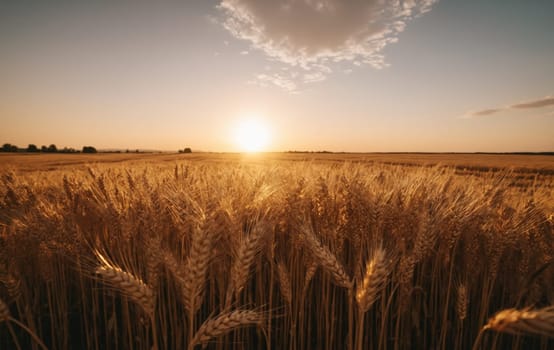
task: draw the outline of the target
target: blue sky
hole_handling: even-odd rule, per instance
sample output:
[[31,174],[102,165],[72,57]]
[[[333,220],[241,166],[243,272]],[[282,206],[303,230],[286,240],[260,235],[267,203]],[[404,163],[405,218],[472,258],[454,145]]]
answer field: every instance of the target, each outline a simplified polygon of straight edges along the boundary
[[235,125],[246,118],[266,125],[271,137],[266,150],[404,151],[553,151],[554,147],[554,9],[553,1],[462,1],[454,0],[388,1],[383,5],[376,1],[300,0],[278,0],[270,2],[247,0],[206,1],[196,0],[176,2],[126,2],[94,1],[79,3],[64,1],[16,1],[0,3],[0,140],[23,146],[30,143],[75,147],[91,144],[101,148],[151,148],[169,150],[186,147],[216,151],[234,151],[240,148],[232,136]]

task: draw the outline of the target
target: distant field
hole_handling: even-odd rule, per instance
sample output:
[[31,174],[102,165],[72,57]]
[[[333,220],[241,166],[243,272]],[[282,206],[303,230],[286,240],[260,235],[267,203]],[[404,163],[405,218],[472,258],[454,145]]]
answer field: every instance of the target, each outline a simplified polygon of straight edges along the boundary
[[88,155],[82,154],[0,154],[0,169],[10,168],[23,171],[41,170],[45,171],[59,169],[67,166],[84,165],[99,163],[110,163],[133,162],[147,163],[160,161],[171,162],[183,160],[223,162],[229,161],[260,162],[276,160],[295,161],[338,162],[369,162],[398,165],[435,165],[439,164],[480,171],[492,169],[513,169],[525,172],[536,172],[549,175],[554,175],[554,156],[542,155],[483,154],[427,154],[405,153],[347,153],[343,154],[335,153],[269,153],[252,155],[231,153],[195,153],[191,154],[155,153],[134,154],[118,153],[101,154]]

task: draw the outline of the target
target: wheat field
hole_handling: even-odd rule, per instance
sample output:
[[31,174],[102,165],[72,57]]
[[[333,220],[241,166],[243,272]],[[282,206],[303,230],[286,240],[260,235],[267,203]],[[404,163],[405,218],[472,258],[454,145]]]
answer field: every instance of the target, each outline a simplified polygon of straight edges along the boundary
[[165,161],[102,163],[29,170],[5,166],[0,170],[0,349],[353,349],[551,349],[554,345],[554,175],[506,168],[464,170],[451,164],[428,166],[351,161],[259,160],[248,162],[222,157],[216,161],[183,158]]

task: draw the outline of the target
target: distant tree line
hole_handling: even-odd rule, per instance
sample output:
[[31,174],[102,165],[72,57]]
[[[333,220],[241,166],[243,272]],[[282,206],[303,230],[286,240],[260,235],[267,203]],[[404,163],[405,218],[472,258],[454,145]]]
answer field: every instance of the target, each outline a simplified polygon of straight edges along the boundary
[[97,151],[94,147],[90,146],[84,146],[82,150],[83,153],[97,153]]
[[325,150],[317,151],[303,151],[293,150],[290,150],[285,152],[286,153],[321,153],[325,154],[338,153],[345,153],[343,152],[334,152]]
[[97,153],[96,147],[90,146],[84,146],[81,150],[77,150],[73,148],[65,147],[59,150],[55,144],[50,144],[49,146],[43,145],[39,148],[34,144],[30,144],[25,148],[19,148],[18,146],[6,143],[0,148],[0,152],[18,152],[41,153]]
[[[77,150],[73,148],[63,147],[65,148],[60,149],[59,150],[55,144],[50,144],[49,146],[43,145],[39,148],[36,144],[30,144],[25,148],[21,148],[15,145],[9,143],[5,143],[0,149],[0,152],[10,152],[14,153],[17,152],[40,153],[96,153],[98,152],[96,148],[92,146],[83,146],[82,150]],[[156,151],[140,150],[138,149],[134,150],[130,150],[128,149],[123,152],[128,153],[150,153]],[[192,153],[192,149],[190,147],[186,147],[183,149],[179,149],[178,152],[181,153]],[[104,150],[103,153],[122,153],[122,150],[113,150],[115,151]]]

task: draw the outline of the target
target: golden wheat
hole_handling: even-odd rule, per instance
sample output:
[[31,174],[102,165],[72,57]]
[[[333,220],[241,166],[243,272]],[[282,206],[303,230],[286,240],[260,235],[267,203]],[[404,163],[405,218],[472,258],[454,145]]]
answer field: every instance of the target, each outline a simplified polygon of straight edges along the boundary
[[4,301],[0,299],[0,323],[3,322],[10,320],[11,316],[10,317],[10,312],[8,306]]
[[[50,171],[0,172],[0,299],[0,320],[0,348],[31,347],[28,333],[38,345],[43,338],[50,348],[88,348],[181,349],[198,345],[234,349],[402,349],[406,348],[464,349],[473,343],[488,349],[546,349],[554,346],[554,340],[536,337],[512,337],[501,333],[551,335],[552,309],[505,310],[487,322],[487,314],[514,305],[552,304],[554,222],[548,219],[554,210],[554,176],[537,171],[521,172],[466,169],[458,167],[426,167],[390,164],[336,162],[238,161],[216,155],[217,161],[183,159],[169,162],[98,164],[91,168],[76,166]],[[259,328],[244,328],[224,338],[228,332],[246,325],[264,325]],[[489,338],[487,330],[501,331]]]
[[304,228],[303,232],[306,245],[314,257],[325,270],[331,275],[333,279],[338,285],[347,289],[351,289],[353,284],[351,279],[343,266],[337,259],[335,255],[326,247],[322,245],[310,228]]
[[196,313],[202,303],[204,288],[208,266],[210,261],[212,252],[211,249],[214,235],[213,231],[206,230],[195,232],[192,237],[191,249],[185,265],[183,276],[184,280],[182,285],[183,289],[183,298],[184,304],[191,314]]
[[358,284],[355,297],[359,307],[363,312],[367,312],[367,311],[375,301],[377,298],[379,293],[385,286],[389,272],[386,251],[381,247],[376,248],[370,261],[366,265],[366,269],[362,281]]
[[469,300],[468,296],[468,292],[466,284],[460,283],[458,286],[457,290],[456,309],[458,315],[458,319],[462,321],[466,319],[467,315],[467,311]]
[[100,253],[96,250],[96,254],[102,263],[102,264],[95,269],[95,273],[101,277],[103,281],[119,291],[123,295],[129,298],[139,305],[148,315],[152,316],[154,309],[154,293],[150,287],[139,278],[128,272],[124,271],[110,262]]
[[267,228],[257,225],[240,243],[239,248],[234,261],[231,272],[231,284],[228,293],[227,299],[229,300],[233,289],[234,291],[235,297],[238,298],[246,283],[249,273],[249,271],[257,255],[262,250],[262,243],[267,232]]
[[102,277],[104,281],[120,291],[124,295],[128,297],[134,301],[145,310],[148,314],[152,314],[154,309],[153,293],[150,287],[146,285],[143,281],[129,273],[122,270],[120,268],[107,266],[99,266],[95,272]]
[[506,309],[499,312],[489,319],[488,323],[484,327],[485,330],[489,329],[494,331],[515,334],[528,334],[541,335],[549,337],[554,337],[554,306],[552,306],[539,309],[520,309]]
[[263,320],[263,316],[260,312],[247,310],[237,310],[225,313],[213,318],[209,319],[202,324],[190,342],[189,349],[192,349],[195,345],[204,344],[215,338],[223,335],[237,328],[256,324],[260,324]]
[[279,284],[282,296],[290,307],[292,303],[292,291],[289,273],[284,263],[282,261],[277,264],[277,268]]

